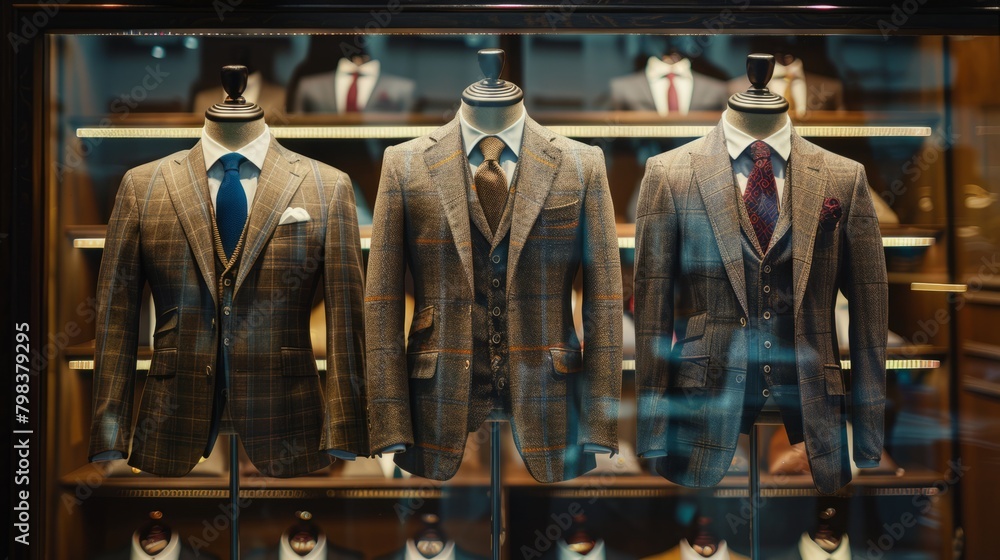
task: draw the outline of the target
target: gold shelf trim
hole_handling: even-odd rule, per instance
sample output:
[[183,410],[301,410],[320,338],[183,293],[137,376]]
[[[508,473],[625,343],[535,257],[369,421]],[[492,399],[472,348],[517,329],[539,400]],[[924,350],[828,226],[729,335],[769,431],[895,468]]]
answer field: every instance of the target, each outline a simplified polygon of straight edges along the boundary
[[[428,134],[440,127],[436,125],[348,126],[273,126],[269,129],[278,139],[387,139],[414,138]],[[714,129],[715,125],[548,125],[549,129],[564,136],[578,138],[695,138],[703,136]],[[926,137],[931,135],[931,127],[923,126],[810,125],[796,126],[796,130],[802,137]],[[80,127],[75,131],[78,138],[120,138],[198,139],[201,135],[202,127]]]
[[[915,369],[934,369],[940,367],[940,360],[904,359],[888,359],[886,362],[886,370]],[[841,360],[841,366],[843,370],[851,370],[851,360]]]
[[911,291],[938,292],[963,293],[967,291],[967,285],[962,284],[932,283],[914,282],[911,285]]
[[[95,368],[95,361],[92,359],[84,359],[82,360],[69,360],[69,370],[91,371]],[[136,371],[148,371],[152,360],[146,359],[141,359],[136,361]],[[320,371],[326,371],[327,363],[327,359],[317,359],[316,362],[317,369]]]
[[79,249],[103,249],[105,245],[105,238],[78,238],[73,240],[73,247]]
[[928,247],[933,245],[937,240],[933,237],[882,237],[883,246],[892,248],[903,247]]

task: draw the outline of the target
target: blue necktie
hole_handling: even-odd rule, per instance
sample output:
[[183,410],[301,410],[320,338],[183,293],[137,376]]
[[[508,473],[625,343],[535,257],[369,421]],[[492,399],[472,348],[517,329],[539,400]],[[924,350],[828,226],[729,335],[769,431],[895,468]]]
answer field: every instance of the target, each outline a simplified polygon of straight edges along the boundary
[[240,180],[239,168],[241,163],[247,161],[245,157],[237,153],[230,153],[220,157],[225,172],[216,198],[216,217],[217,225],[224,251],[227,257],[231,258],[242,233],[247,217],[247,202],[246,195]]

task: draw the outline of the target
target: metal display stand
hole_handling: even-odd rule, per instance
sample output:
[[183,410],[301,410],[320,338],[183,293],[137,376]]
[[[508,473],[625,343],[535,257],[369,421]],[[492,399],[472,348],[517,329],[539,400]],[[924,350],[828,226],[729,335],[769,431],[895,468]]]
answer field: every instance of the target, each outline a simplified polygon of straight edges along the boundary
[[760,446],[759,436],[760,428],[764,426],[783,425],[778,408],[767,406],[759,414],[749,434],[749,491],[748,498],[750,502],[751,515],[750,524],[750,560],[760,560],[762,557],[760,549],[761,542],[760,535],[760,514],[759,510],[760,492],[759,452]]
[[237,434],[233,433],[229,436],[230,452],[230,482],[229,486],[230,506],[231,524],[230,543],[230,560],[239,560],[240,556],[239,525],[239,487],[240,483],[239,474],[239,451]]
[[491,523],[491,554],[493,560],[500,560],[501,547],[503,530],[502,501],[502,495],[500,469],[500,421],[494,419],[490,424],[490,499]]

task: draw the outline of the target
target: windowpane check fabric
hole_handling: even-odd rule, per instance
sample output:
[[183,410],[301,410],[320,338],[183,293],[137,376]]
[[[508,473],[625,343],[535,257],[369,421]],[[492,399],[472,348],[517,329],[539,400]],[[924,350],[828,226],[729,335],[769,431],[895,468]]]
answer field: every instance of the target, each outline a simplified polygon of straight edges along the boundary
[[247,159],[240,154],[235,152],[224,155],[220,158],[224,171],[224,176],[220,186],[217,198],[216,219],[218,229],[226,256],[231,258],[246,223],[248,212],[248,206],[246,196],[240,180],[240,165]]
[[771,151],[767,144],[762,141],[755,141],[749,148],[754,165],[748,180],[747,187],[744,193],[744,202],[762,253],[766,253],[776,226],[779,215],[778,194],[771,159]]
[[504,142],[499,137],[489,136],[481,140],[478,146],[484,158],[476,172],[474,178],[476,190],[485,216],[492,232],[495,233],[507,203],[508,191],[507,179],[499,163],[500,156],[505,146]]

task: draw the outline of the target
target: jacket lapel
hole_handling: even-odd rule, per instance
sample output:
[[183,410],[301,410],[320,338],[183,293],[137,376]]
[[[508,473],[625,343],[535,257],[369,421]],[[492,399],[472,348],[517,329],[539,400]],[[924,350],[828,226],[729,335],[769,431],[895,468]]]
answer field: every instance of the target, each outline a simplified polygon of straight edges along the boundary
[[474,291],[472,254],[468,196],[469,189],[468,182],[467,159],[464,155],[458,117],[431,134],[430,138],[433,142],[424,152],[423,157],[433,184],[437,186],[445,214],[447,218],[454,242],[465,272],[470,291]]
[[721,120],[719,125],[705,137],[703,152],[691,152],[693,172],[729,279],[744,312],[749,313],[747,301],[745,275],[741,244],[738,202],[733,181],[732,165],[726,147]]
[[167,191],[204,280],[214,301],[218,302],[216,279],[214,244],[212,229],[210,207],[211,203],[202,147],[200,140],[188,152],[173,159],[163,169],[163,176]]
[[517,163],[515,193],[513,211],[511,218],[509,261],[507,276],[508,286],[512,280],[522,249],[547,197],[562,158],[562,152],[552,144],[555,134],[528,117],[525,121],[525,128]]
[[657,111],[656,106],[647,76],[644,72],[638,72],[634,74],[634,85],[631,89],[635,92],[638,97],[637,101],[639,106],[642,110]]
[[801,307],[813,258],[814,245],[818,229],[819,219],[826,193],[827,179],[823,170],[823,155],[804,140],[793,129],[792,136],[791,153],[789,157],[786,190],[792,188],[791,199],[792,212],[791,217],[793,262],[794,306],[795,316],[801,311]]
[[272,138],[258,181],[257,191],[252,205],[234,290],[236,294],[277,226],[282,214],[303,178],[305,169],[297,165],[299,156],[285,150]]

